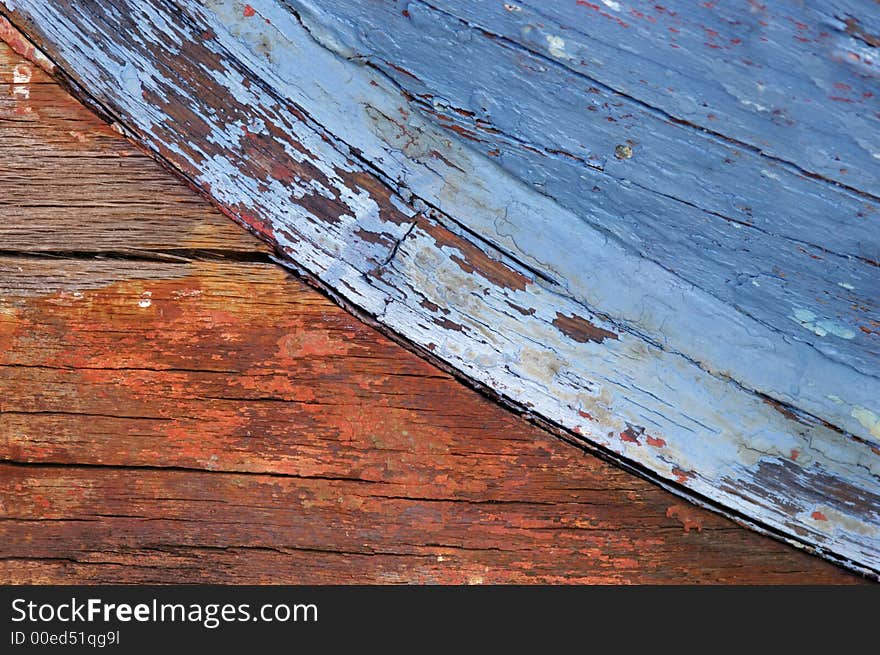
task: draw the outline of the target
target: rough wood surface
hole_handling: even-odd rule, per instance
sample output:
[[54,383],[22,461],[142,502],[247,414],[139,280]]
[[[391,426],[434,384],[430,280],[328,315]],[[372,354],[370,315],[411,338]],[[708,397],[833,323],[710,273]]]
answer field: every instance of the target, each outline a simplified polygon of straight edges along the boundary
[[[517,418],[385,338],[267,261],[267,246],[226,226],[228,221],[35,71],[28,104],[13,95],[13,70],[24,63],[0,42],[0,192],[4,248],[0,268],[0,582],[129,582],[744,582],[850,583],[857,577],[687,503]],[[89,223],[111,211],[119,214],[101,230]]]
[[[722,14],[680,19],[684,56],[704,58],[717,69],[688,68],[698,82],[663,95],[632,86],[615,71],[595,86],[561,35],[546,34],[547,53],[516,40],[501,22],[488,30],[454,13],[470,6],[378,3],[373,12],[360,3],[209,0],[168,2],[5,0],[10,15],[72,80],[80,95],[241,222],[272,243],[283,257],[353,308],[403,336],[478,383],[677,489],[847,565],[876,575],[880,567],[880,382],[877,375],[877,246],[874,149],[870,59],[871,21],[850,23],[828,17],[850,4],[837,2],[828,14],[794,3],[739,25]],[[732,84],[771,84],[771,96],[788,81],[801,94],[760,108],[751,89],[732,89],[742,109],[724,114],[729,134],[703,127],[700,110],[683,116],[681,102],[699,98],[714,110],[720,95],[701,84],[725,69]],[[723,33],[751,48],[756,73],[719,46],[696,54],[694,33]],[[792,11],[821,26],[831,20],[829,36],[790,38]],[[802,87],[837,83],[861,96],[847,104]],[[841,120],[828,123],[818,146],[797,140],[829,111]],[[505,7],[524,32],[557,24]],[[581,24],[608,18],[600,15],[561,28],[586,40]],[[772,137],[751,140],[744,134],[759,123]],[[842,108],[804,110],[815,98]],[[773,56],[790,46],[796,66]],[[840,142],[841,153],[823,153],[828,142]],[[452,66],[463,57],[479,66]],[[850,164],[859,172],[840,182]]]

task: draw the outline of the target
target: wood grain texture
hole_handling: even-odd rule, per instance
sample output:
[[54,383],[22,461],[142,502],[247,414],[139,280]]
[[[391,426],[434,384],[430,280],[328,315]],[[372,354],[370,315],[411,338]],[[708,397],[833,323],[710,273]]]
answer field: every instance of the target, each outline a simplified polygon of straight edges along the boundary
[[[875,314],[879,270],[870,254],[876,241],[871,191],[825,179],[798,161],[771,161],[751,143],[723,139],[646,107],[611,88],[597,91],[608,120],[573,121],[580,115],[573,107],[595,93],[537,52],[525,51],[429,5],[414,4],[387,16],[399,30],[373,30],[374,18],[355,13],[342,29],[335,20],[356,5],[254,2],[247,12],[239,1],[110,3],[99,0],[54,4],[31,0],[6,0],[14,21],[35,37],[80,89],[78,93],[237,219],[272,243],[288,264],[306,273],[353,309],[383,324],[471,379],[678,490],[749,520],[755,525],[867,573],[880,570],[880,502]],[[491,101],[507,91],[553,111],[525,111],[510,130]],[[384,48],[413,19],[435,56],[419,56],[420,34]],[[465,75],[443,61],[451,51],[488,65]],[[832,212],[843,211],[832,235],[820,243],[810,239]],[[741,221],[722,201],[737,206],[748,200],[758,217]],[[584,153],[557,141],[567,134],[585,138]],[[529,122],[543,116],[571,117],[560,125]],[[551,57],[559,59],[559,42],[548,39]],[[511,71],[507,84],[490,71]],[[724,172],[738,160],[738,174]]]
[[[12,69],[24,63],[0,43],[0,195],[4,200],[4,239],[16,247],[0,257],[0,581],[17,583],[132,582],[336,583],[341,582],[745,582],[850,583],[860,578],[694,506],[525,422],[411,354],[267,261],[265,244],[227,230],[223,218],[46,79],[23,124],[9,95]],[[98,230],[85,219],[103,214],[120,191],[126,199],[112,229]],[[563,319],[565,330],[580,327]]]

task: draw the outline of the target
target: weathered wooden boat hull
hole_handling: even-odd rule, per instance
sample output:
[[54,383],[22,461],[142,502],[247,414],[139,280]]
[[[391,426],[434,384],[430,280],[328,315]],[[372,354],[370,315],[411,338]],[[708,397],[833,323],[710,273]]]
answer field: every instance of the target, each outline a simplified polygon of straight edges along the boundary
[[875,65],[876,15],[858,4],[753,6],[751,11],[630,6],[623,2],[554,4],[277,2],[3,1],[4,13],[45,51],[86,100],[249,228],[274,244],[283,263],[311,277],[346,304],[507,401],[697,500],[867,574],[880,572],[880,385],[878,381],[880,238],[877,221],[880,158]]

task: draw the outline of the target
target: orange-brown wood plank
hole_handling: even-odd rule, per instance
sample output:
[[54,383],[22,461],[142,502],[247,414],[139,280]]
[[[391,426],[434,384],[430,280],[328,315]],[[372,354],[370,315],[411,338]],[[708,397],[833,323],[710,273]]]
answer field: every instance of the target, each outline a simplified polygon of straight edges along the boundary
[[0,40],[0,118],[2,122],[2,158],[0,168],[3,182],[0,205],[4,220],[0,222],[0,251],[68,251],[140,254],[167,255],[173,250],[217,251],[221,254],[270,252],[270,248],[239,228],[134,146],[84,108],[37,67],[18,56]]
[[368,327],[268,261],[266,248],[238,229],[36,72],[27,98],[14,95],[12,72],[21,61],[0,43],[0,395],[0,581],[5,582],[799,582],[857,582],[860,578],[695,507],[552,436],[491,402]]

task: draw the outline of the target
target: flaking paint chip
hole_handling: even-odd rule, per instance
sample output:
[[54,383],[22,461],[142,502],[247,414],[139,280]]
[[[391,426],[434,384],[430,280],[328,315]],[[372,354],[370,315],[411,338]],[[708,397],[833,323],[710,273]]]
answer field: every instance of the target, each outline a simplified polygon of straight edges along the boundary
[[633,155],[633,151],[632,147],[626,144],[618,144],[615,148],[615,158],[622,160],[631,158]]

